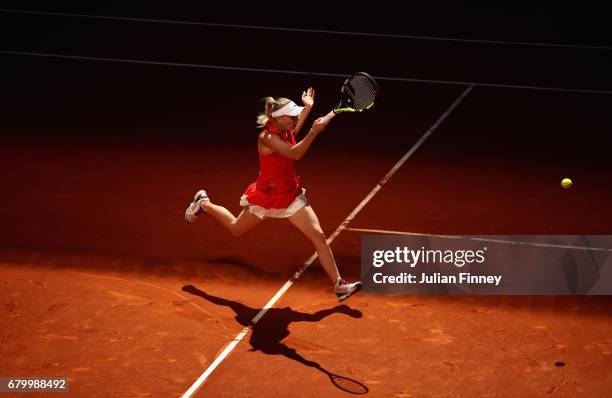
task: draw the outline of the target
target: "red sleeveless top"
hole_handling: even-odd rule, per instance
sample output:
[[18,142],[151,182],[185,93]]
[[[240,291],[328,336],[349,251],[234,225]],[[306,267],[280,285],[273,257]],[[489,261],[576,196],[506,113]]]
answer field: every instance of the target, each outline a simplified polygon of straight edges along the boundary
[[[284,156],[275,152],[265,155],[260,152],[258,147],[260,171],[256,181],[248,186],[244,194],[247,200],[250,205],[257,205],[267,209],[283,209],[288,207],[302,192],[299,176],[296,175],[294,166],[295,160]],[[266,129],[269,133],[274,134],[292,146],[296,144],[293,130],[285,132],[280,131],[268,123]]]

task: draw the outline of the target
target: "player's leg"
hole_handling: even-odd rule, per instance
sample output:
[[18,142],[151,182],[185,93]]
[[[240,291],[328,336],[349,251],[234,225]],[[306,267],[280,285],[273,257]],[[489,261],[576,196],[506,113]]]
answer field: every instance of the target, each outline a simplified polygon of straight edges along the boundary
[[308,204],[290,217],[289,221],[297,227],[313,244],[317,252],[320,263],[334,284],[334,291],[340,300],[343,300],[361,288],[361,282],[349,283],[343,280],[340,276],[333,254],[314,211]]
[[213,218],[227,229],[231,233],[235,236],[239,236],[247,232],[262,221],[262,219],[249,212],[245,207],[238,217],[234,217],[230,211],[223,207],[212,203],[204,190],[200,190],[196,194],[192,203],[187,208],[185,214],[185,220],[189,223],[193,223],[197,220],[198,216],[205,212],[209,213]]
[[318,219],[312,207],[308,205],[302,208],[290,217],[288,219],[291,223],[297,227],[314,245],[318,255],[319,262],[334,284],[340,277],[336,263],[332,252],[326,240],[325,234],[323,232]]
[[258,217],[250,212],[247,207],[243,208],[238,217],[234,217],[230,211],[223,207],[209,202],[202,204],[202,208],[214,218],[218,222],[226,228],[233,236],[241,236],[263,221],[263,219]]

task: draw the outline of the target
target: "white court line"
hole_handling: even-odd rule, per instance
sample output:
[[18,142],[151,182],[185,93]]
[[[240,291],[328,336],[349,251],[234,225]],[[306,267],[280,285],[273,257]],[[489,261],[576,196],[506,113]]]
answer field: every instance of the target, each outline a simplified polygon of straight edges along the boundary
[[127,17],[98,15],[92,14],[69,13],[16,9],[6,9],[0,8],[0,12],[22,14],[50,16],[71,17],[134,22],[157,23],[198,26],[243,29],[293,32],[307,33],[328,34],[363,37],[389,38],[398,39],[422,40],[456,42],[484,44],[490,44],[520,46],[551,47],[562,48],[590,49],[605,50],[612,50],[611,46],[581,44],[547,43],[543,42],[533,42],[498,40],[474,39],[419,35],[392,34],[364,32],[345,31],[283,27],[237,24],[229,24],[179,20],[173,20],[153,18]]
[[[300,75],[315,76],[334,77],[347,78],[346,74],[323,72],[313,72],[294,70],[283,70],[277,69],[259,68],[205,64],[184,63],[116,58],[85,56],[65,54],[4,50],[0,50],[0,54],[23,56],[32,56],[52,58],[78,60],[111,62],[118,63],[152,65],[160,66],[183,67],[206,69],[236,71],[257,72]],[[575,88],[554,87],[523,85],[517,85],[496,83],[461,81],[409,78],[404,78],[388,76],[372,76],[377,80],[418,83],[490,87],[497,88],[522,89],[528,90],[596,94],[612,94],[612,90],[583,89]]]
[[[234,349],[238,344],[253,327],[267,312],[276,302],[293,284],[309,266],[313,263],[317,256],[316,251],[294,274],[268,302],[258,314],[252,319],[250,324],[239,333],[204,372],[182,396],[184,398],[189,398],[199,389],[209,376],[218,366]],[[327,239],[328,244],[331,244],[334,239],[340,234],[357,214],[372,198],[391,177],[437,128],[470,92],[474,86],[468,86],[462,93],[412,147],[391,169],[378,183],[372,190]]]
[[361,232],[380,234],[407,235],[412,236],[435,237],[451,239],[462,239],[485,242],[509,244],[514,245],[521,245],[541,247],[545,247],[565,249],[580,250],[597,251],[612,252],[612,248],[604,248],[580,246],[568,245],[547,244],[545,243],[506,240],[487,238],[482,238],[470,237],[459,235],[448,235],[430,234],[388,230],[369,229],[357,228],[347,228],[348,231]]

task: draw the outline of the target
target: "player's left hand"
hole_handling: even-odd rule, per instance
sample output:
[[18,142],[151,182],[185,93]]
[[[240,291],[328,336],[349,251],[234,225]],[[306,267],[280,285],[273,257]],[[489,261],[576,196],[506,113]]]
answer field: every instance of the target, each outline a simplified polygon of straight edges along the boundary
[[303,91],[302,96],[302,101],[304,105],[304,107],[310,109],[314,104],[315,92],[314,88],[310,87],[305,91]]

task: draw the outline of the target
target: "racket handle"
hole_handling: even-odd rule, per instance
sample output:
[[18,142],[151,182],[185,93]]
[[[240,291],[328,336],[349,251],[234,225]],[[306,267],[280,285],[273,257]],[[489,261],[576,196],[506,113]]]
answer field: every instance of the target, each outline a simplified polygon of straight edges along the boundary
[[327,122],[328,121],[330,120],[336,115],[334,111],[333,110],[331,111],[325,116],[324,115],[324,120],[325,118]]

